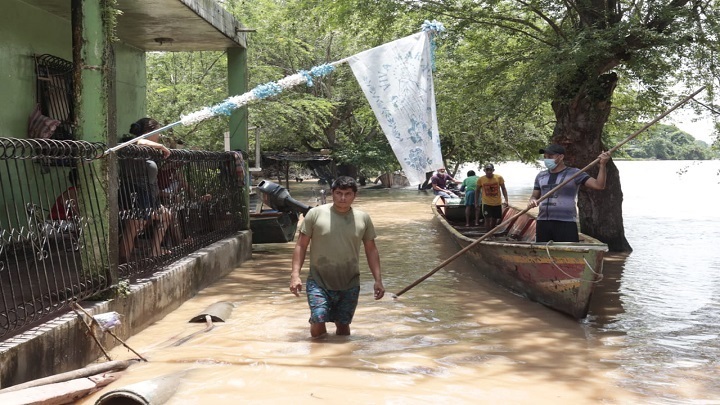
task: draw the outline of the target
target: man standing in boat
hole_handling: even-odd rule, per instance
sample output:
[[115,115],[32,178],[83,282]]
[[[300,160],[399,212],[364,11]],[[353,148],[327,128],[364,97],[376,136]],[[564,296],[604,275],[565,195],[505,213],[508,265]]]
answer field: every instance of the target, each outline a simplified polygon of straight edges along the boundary
[[454,183],[460,183],[447,173],[445,167],[440,167],[435,175],[431,177],[431,183],[434,194],[440,196],[444,198],[458,198],[454,193],[447,189],[447,182],[450,181]]
[[[476,201],[482,201],[482,208],[485,225],[488,231],[496,227],[502,217],[502,200],[500,190],[505,200],[505,204],[508,204],[508,193],[504,183],[504,178],[494,173],[494,165],[489,163],[484,166],[485,176],[478,177],[476,189]],[[480,200],[480,193],[482,196]]]
[[477,181],[478,177],[473,169],[467,172],[467,177],[463,181],[461,189],[465,191],[464,205],[465,203],[465,214],[466,222],[465,226],[470,226],[471,213],[474,211],[474,225],[479,226],[479,204],[476,203],[475,192],[477,185]]
[[[571,181],[539,204],[539,211],[536,224],[536,242],[579,242],[577,220],[576,198],[581,185],[590,189],[604,190],[606,181],[606,165],[611,156],[608,152],[604,152],[599,155],[599,170],[597,178],[593,178],[586,173],[581,173]],[[539,198],[581,170],[564,165],[565,148],[557,144],[552,144],[538,152],[544,155],[544,164],[548,170],[542,171],[536,176],[533,192],[528,205],[530,207],[537,207]]]
[[307,213],[301,226],[298,240],[293,254],[290,291],[298,297],[302,289],[300,271],[305,260],[306,251],[312,239],[312,246],[310,250],[310,271],[306,284],[306,293],[311,313],[310,320],[310,332],[313,339],[327,334],[326,322],[335,322],[337,335],[350,335],[350,325],[358,302],[360,286],[359,251],[362,242],[369,267],[374,279],[374,297],[377,301],[382,298],[385,292],[382,280],[379,253],[375,243],[376,233],[369,215],[351,207],[358,190],[354,179],[347,176],[340,176],[332,183],[331,190],[333,203],[319,206],[312,209]]

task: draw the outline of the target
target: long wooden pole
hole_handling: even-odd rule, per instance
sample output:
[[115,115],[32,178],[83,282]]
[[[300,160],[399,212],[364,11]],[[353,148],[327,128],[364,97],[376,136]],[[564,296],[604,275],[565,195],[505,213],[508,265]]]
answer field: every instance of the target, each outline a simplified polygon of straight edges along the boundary
[[79,378],[87,377],[111,371],[123,370],[140,360],[134,359],[130,360],[119,360],[96,364],[93,364],[83,368],[30,381],[11,386],[6,388],[0,389],[0,394],[11,392],[38,386],[63,382]]
[[[528,212],[532,208],[528,206],[523,210],[502,222],[482,236],[471,243],[438,265],[426,274],[397,293],[392,296],[396,298],[413,288],[462,255],[472,248],[477,244],[493,235],[493,234],[518,217]],[[608,151],[611,154],[641,133],[679,107],[684,104],[706,88],[703,86],[677,103],[635,132],[627,137]],[[555,187],[537,200],[538,204],[552,195],[582,173],[585,172],[599,162],[599,158],[597,158],[560,184]]]

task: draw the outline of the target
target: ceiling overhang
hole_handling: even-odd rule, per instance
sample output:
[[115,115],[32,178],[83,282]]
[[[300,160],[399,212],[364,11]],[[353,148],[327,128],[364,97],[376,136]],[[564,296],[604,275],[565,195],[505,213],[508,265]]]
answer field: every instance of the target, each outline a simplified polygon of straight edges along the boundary
[[[118,0],[116,8],[122,13],[117,17],[116,35],[121,42],[145,51],[181,51],[224,50],[237,47],[246,47],[246,28],[232,15],[213,0]],[[27,3],[68,20],[71,18],[70,0],[22,0]]]

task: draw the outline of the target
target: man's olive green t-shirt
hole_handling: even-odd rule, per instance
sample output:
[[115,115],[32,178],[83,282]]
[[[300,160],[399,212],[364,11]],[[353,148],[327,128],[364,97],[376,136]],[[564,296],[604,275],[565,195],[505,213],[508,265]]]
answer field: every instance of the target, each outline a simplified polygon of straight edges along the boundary
[[376,235],[373,224],[367,213],[351,208],[347,213],[339,213],[333,208],[333,204],[326,204],[311,209],[305,217],[299,232],[311,237],[310,250],[310,274],[308,278],[313,280],[320,286],[328,290],[345,290],[359,286],[359,253],[362,242],[375,239]]

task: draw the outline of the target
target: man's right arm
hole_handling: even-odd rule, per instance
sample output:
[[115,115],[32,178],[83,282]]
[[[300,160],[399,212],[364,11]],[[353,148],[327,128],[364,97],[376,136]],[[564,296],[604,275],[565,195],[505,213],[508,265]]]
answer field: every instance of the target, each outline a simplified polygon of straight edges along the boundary
[[437,183],[437,179],[436,178],[432,178],[431,181],[431,185],[433,190],[439,191],[443,191],[443,189],[439,187]]
[[306,252],[310,242],[311,238],[307,235],[301,232],[300,233],[293,253],[292,262],[292,267],[290,285],[290,291],[298,297],[302,289],[302,283],[300,277],[300,272],[305,260]]
[[531,197],[528,204],[528,207],[536,207],[538,206],[538,202],[537,199],[540,198],[541,194],[540,196],[541,191],[539,190],[533,190]]

